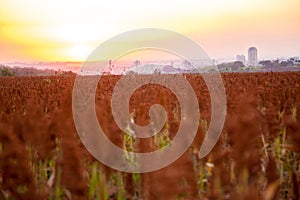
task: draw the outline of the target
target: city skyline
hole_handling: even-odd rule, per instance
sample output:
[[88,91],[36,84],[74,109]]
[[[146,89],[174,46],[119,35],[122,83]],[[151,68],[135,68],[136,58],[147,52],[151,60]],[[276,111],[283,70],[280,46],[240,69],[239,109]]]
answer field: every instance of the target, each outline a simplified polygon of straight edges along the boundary
[[91,51],[107,39],[117,34],[133,29],[149,27],[162,28],[172,30],[188,36],[200,45],[212,59],[233,58],[237,53],[247,54],[248,47],[255,46],[260,50],[258,60],[286,57],[299,56],[300,52],[300,28],[298,24],[300,2],[296,0],[276,1],[271,0],[261,1],[257,0],[247,1],[230,0],[226,1],[215,0],[202,2],[190,1],[185,2],[177,1],[156,1],[146,2],[132,1],[128,2],[112,1],[99,2],[88,0],[83,2],[63,1],[55,0],[47,3],[36,0],[3,0],[0,4],[0,62],[11,62],[18,61],[22,62],[41,61],[84,61]]

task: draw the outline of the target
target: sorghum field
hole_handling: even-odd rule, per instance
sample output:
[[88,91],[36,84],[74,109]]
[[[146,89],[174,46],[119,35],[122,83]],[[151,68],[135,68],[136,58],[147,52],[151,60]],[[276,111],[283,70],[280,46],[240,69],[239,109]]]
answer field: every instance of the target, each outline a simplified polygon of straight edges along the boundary
[[[76,75],[68,75],[45,77],[0,77],[0,199],[114,199],[118,200],[129,199],[161,200],[188,199],[263,199],[267,200],[278,199],[300,199],[300,72],[284,72],[276,73],[222,73],[227,95],[227,112],[226,121],[220,139],[210,154],[202,159],[198,159],[198,152],[210,122],[210,96],[201,75],[184,75],[193,87],[198,98],[201,118],[197,135],[191,147],[178,160],[167,167],[151,173],[135,174],[119,172],[103,165],[91,156],[79,140],[72,117],[72,90]],[[117,126],[112,116],[110,100],[114,86],[120,77],[107,75],[100,79],[96,97],[96,109],[99,122],[108,138],[116,145],[128,151],[147,152],[160,148],[169,143],[176,134],[180,121],[180,105],[170,90],[158,85],[146,85],[138,89],[130,99],[130,111],[135,122],[140,125],[145,125],[149,122],[148,111],[151,105],[158,103],[164,106],[168,112],[168,120],[161,132],[152,138],[137,139],[123,133]]]

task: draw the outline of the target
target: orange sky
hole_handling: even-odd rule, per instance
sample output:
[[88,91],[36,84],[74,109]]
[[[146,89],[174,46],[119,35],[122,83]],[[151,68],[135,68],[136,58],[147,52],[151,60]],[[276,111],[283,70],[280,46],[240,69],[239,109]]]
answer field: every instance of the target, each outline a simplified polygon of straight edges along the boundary
[[128,30],[147,27],[164,28],[182,33],[193,39],[203,47],[211,58],[232,58],[241,53],[246,54],[249,46],[257,46],[260,59],[281,57],[300,56],[300,13],[300,0],[212,0],[198,1],[166,0],[140,1],[136,0],[124,1],[97,1],[87,0],[83,1],[67,0],[63,1],[55,0],[50,1],[30,0],[1,0],[0,5],[0,62],[17,61],[83,61],[94,48],[110,37]]

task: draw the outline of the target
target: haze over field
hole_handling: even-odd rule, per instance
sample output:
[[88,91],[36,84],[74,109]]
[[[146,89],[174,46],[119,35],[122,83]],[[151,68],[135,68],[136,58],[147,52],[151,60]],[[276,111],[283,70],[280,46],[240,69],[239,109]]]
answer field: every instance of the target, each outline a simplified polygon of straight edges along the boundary
[[28,0],[2,0],[0,4],[0,62],[7,62],[19,61],[23,62],[42,61],[83,61],[93,49],[107,39],[115,35],[132,29],[150,27],[169,29],[186,35],[194,40],[203,47],[211,58],[233,58],[237,54],[242,53],[246,55],[247,50],[249,46],[256,46],[259,50],[259,59],[298,56],[300,52],[300,28],[299,24],[300,14],[299,10],[300,0],[264,0],[249,0],[245,1],[235,0],[187,1],[136,1],[93,1],[89,0],[83,1],[62,1],[56,0],[50,1]]

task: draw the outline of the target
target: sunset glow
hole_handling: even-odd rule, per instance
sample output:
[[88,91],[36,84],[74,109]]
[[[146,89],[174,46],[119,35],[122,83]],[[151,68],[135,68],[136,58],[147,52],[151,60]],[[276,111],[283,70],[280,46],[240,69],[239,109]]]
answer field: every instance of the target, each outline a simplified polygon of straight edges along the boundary
[[257,46],[260,53],[260,58],[267,58],[296,56],[300,54],[300,28],[299,24],[300,16],[300,0],[267,0],[263,1],[259,0],[244,1],[236,0],[186,1],[101,1],[94,1],[90,0],[82,1],[60,1],[56,0],[47,2],[36,0],[2,0],[0,4],[0,61],[83,61],[93,49],[107,39],[119,33],[133,29],[149,27],[169,29],[184,34],[193,39],[203,47],[212,58],[234,57],[237,53],[246,53],[248,46]]

